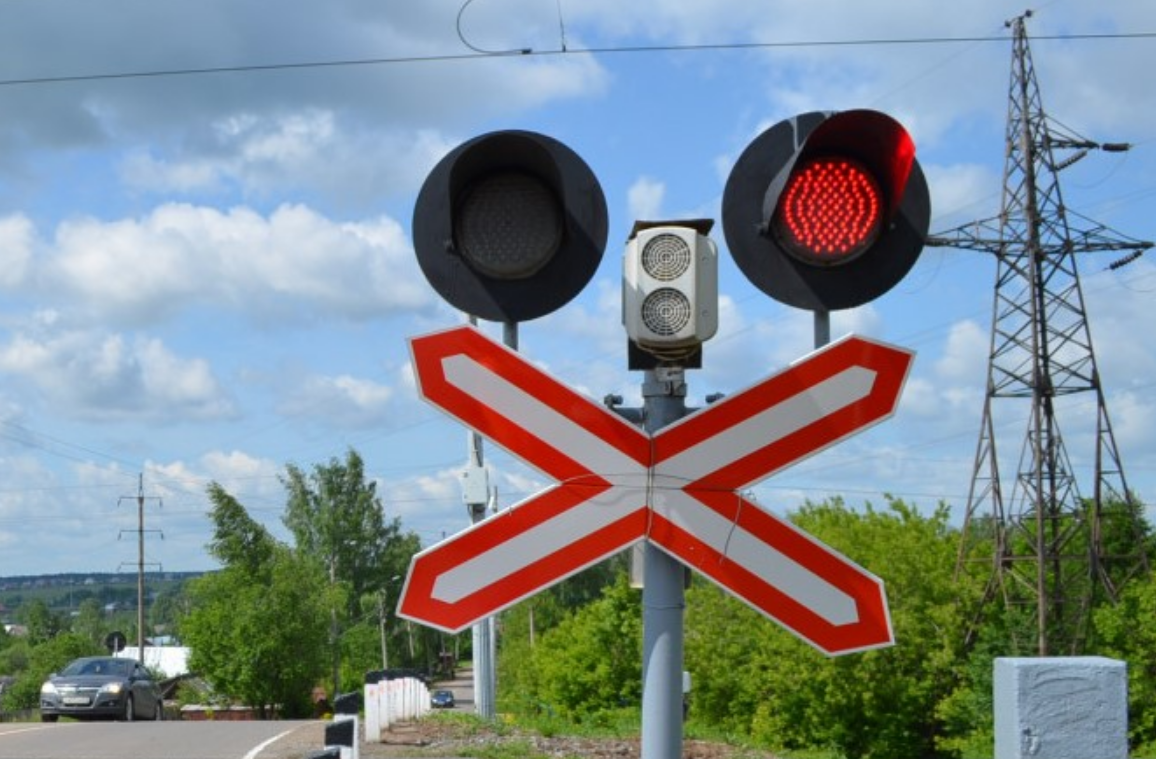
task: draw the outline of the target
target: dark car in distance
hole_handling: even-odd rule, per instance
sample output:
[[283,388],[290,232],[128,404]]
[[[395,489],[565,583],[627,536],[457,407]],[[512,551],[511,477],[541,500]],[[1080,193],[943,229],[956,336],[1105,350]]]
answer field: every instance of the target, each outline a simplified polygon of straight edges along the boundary
[[127,721],[142,719],[163,720],[163,698],[158,685],[145,667],[134,659],[107,657],[86,657],[74,660],[58,673],[50,676],[42,685],[40,695],[40,710],[42,722],[56,722],[61,715],[81,719],[111,718]]
[[431,695],[431,706],[434,708],[455,708],[455,699],[453,693],[448,690],[436,690]]

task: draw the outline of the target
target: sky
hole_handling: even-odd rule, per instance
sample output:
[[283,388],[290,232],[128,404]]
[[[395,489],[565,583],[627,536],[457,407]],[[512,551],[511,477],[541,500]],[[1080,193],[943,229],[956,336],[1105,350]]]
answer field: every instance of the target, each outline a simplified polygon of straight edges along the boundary
[[[559,311],[519,325],[519,349],[527,359],[596,400],[614,392],[638,406],[642,374],[628,370],[620,311],[622,251],[635,219],[715,218],[720,282],[719,333],[705,345],[703,368],[688,372],[689,403],[745,388],[812,350],[811,315],[774,302],[745,279],[727,252],[720,211],[725,181],[741,150],[764,129],[801,111],[873,108],[892,114],[911,132],[932,195],[932,233],[999,213],[1012,45],[1004,21],[1024,12],[1023,2],[663,0],[425,0],[1,0],[0,10],[0,575],[136,570],[137,496],[143,494],[148,568],[178,571],[210,570],[207,484],[217,481],[280,537],[286,464],[307,469],[358,450],[391,518],[430,544],[468,525],[459,479],[467,458],[467,432],[417,396],[406,340],[466,321],[434,292],[419,270],[410,235],[414,201],[425,177],[441,157],[465,140],[496,129],[525,129],[552,136],[578,153],[598,177],[609,205],[609,243],[590,285]],[[895,417],[752,488],[750,497],[777,514],[837,494],[856,507],[898,496],[928,510],[943,501],[957,523],[965,513],[983,404],[996,266],[988,253],[927,247],[909,276],[878,301],[832,315],[833,335],[855,332],[918,352]],[[1133,238],[1156,239],[1156,106],[1149,71],[1156,44],[1156,6],[1147,0],[1055,0],[1035,9],[1027,28],[1044,107],[1065,128],[1096,141],[1133,143],[1128,153],[1095,153],[1061,174],[1065,205]],[[1081,256],[1082,285],[1110,415],[1128,482],[1144,502],[1156,505],[1156,261],[1151,253],[1115,270],[1113,253]],[[488,444],[484,459],[502,508],[551,484],[505,451]],[[1091,454],[1088,396],[1059,419],[1074,466],[1084,472]],[[1026,405],[999,423],[1001,450],[1019,450]],[[500,341],[500,325],[482,322],[482,330]]]

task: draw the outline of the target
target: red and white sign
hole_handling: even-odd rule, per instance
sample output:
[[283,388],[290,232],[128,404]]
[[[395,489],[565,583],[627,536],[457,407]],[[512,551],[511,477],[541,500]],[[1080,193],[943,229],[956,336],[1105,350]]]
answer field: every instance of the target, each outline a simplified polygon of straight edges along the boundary
[[832,344],[778,374],[649,435],[602,406],[577,393],[470,326],[412,339],[411,348],[422,397],[554,479],[558,484],[418,554],[412,562],[397,614],[455,633],[645,538],[831,655],[888,645],[893,641],[882,581],[836,552],[745,499],[736,492],[891,415],[913,357],[910,352],[852,336]]

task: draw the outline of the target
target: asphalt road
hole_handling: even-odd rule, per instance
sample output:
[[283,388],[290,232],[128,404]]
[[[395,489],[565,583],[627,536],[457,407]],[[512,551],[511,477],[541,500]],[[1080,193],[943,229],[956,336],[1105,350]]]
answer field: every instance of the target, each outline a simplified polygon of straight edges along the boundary
[[82,723],[64,722],[54,724],[28,723],[0,724],[0,759],[274,759],[287,744],[299,742],[299,733],[317,728],[314,722],[174,722],[125,723],[109,722]]
[[[57,723],[0,723],[0,759],[283,759],[300,757],[323,746],[324,722],[312,721],[225,722],[221,721],[113,722],[96,722],[88,723],[64,721]],[[455,694],[457,710],[473,713],[475,707],[471,669],[462,668],[455,679],[439,683],[434,687],[449,689]]]
[[431,692],[435,690],[446,689],[451,691],[455,697],[455,710],[475,713],[473,674],[472,668],[465,667],[457,670],[455,679],[449,680],[442,680],[430,688]]

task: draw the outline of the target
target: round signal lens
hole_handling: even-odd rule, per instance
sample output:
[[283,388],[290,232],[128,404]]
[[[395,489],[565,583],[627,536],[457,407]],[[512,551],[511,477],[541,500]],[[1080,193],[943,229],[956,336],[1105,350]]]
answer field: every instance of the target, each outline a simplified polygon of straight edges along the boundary
[[470,187],[461,203],[460,219],[456,232],[463,257],[479,272],[495,279],[528,279],[542,269],[554,256],[562,243],[564,228],[563,212],[550,188],[535,176],[519,171],[505,171],[486,176]]
[[804,261],[826,265],[835,265],[852,260],[870,248],[879,236],[882,227],[883,201],[881,189],[872,175],[860,163],[841,157],[819,157],[795,168],[780,196],[777,227],[779,237],[788,251]]

